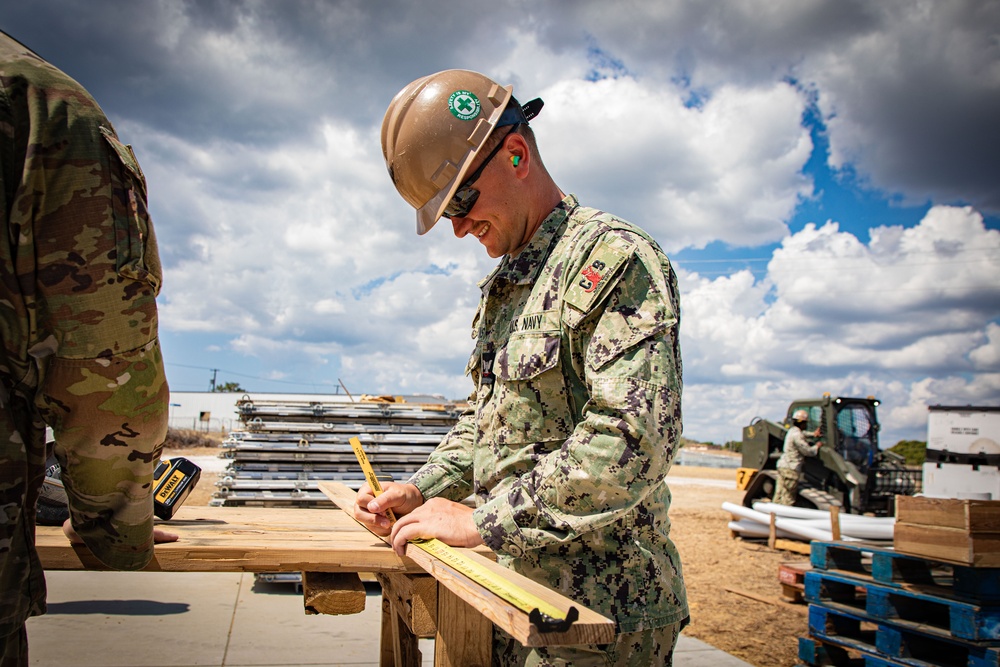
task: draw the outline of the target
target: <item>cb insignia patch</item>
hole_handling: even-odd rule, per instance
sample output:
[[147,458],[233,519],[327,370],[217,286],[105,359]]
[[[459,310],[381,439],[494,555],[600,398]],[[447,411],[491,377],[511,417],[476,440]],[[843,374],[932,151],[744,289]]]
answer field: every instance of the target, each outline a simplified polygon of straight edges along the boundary
[[566,293],[565,301],[586,314],[606,289],[621,267],[632,253],[634,245],[616,236],[612,236],[603,240],[593,249],[583,267],[574,278]]

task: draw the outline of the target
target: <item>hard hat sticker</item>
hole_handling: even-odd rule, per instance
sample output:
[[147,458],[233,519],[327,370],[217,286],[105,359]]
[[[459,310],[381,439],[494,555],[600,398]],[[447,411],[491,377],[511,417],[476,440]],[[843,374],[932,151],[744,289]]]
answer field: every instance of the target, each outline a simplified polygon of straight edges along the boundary
[[465,90],[458,90],[451,94],[448,100],[448,105],[449,109],[453,115],[461,120],[470,120],[475,118],[479,115],[481,108],[480,102],[476,95],[469,91]]

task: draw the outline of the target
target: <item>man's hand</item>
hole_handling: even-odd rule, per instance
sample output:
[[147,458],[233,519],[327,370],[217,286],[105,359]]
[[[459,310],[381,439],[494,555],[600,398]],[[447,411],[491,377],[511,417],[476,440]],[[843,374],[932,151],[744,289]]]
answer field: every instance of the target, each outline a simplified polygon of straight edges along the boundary
[[432,498],[411,512],[398,519],[391,531],[391,544],[395,552],[400,556],[404,555],[406,544],[409,540],[423,538],[436,538],[452,546],[465,547],[474,547],[484,543],[473,520],[473,509],[463,504],[440,498]]
[[[69,540],[71,544],[76,544],[83,545],[84,541],[75,530],[72,526],[70,518],[63,523],[63,531]],[[177,541],[180,537],[175,534],[167,532],[158,528],[154,528],[153,535],[154,543],[167,543]]]
[[413,511],[424,503],[423,495],[415,485],[391,482],[383,483],[383,493],[376,499],[370,487],[366,481],[360,488],[355,502],[354,513],[355,519],[362,523],[375,533],[384,536],[389,535],[392,524],[386,515],[386,511],[391,509],[398,518]]

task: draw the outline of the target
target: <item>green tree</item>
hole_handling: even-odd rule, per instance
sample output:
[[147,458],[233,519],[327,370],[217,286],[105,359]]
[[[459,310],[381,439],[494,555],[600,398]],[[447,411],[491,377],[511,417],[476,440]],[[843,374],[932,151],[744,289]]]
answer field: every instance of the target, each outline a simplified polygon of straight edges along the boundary
[[904,457],[907,466],[922,466],[926,458],[926,442],[922,441],[902,440],[888,450],[892,452]]
[[213,388],[213,392],[229,393],[240,392],[246,392],[237,382],[228,382],[221,384],[217,385]]

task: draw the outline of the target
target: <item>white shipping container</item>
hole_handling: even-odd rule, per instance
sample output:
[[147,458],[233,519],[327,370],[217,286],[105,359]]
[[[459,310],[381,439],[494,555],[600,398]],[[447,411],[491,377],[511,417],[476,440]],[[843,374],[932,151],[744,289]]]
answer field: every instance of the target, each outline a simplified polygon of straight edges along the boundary
[[963,464],[937,463],[925,463],[923,467],[923,491],[921,495],[928,497],[987,500],[1000,500],[1000,470],[995,466],[974,466]]
[[983,455],[993,455],[1000,454],[1000,407],[987,407],[967,406],[963,407],[945,406],[929,406],[927,449],[945,451],[958,454]]

